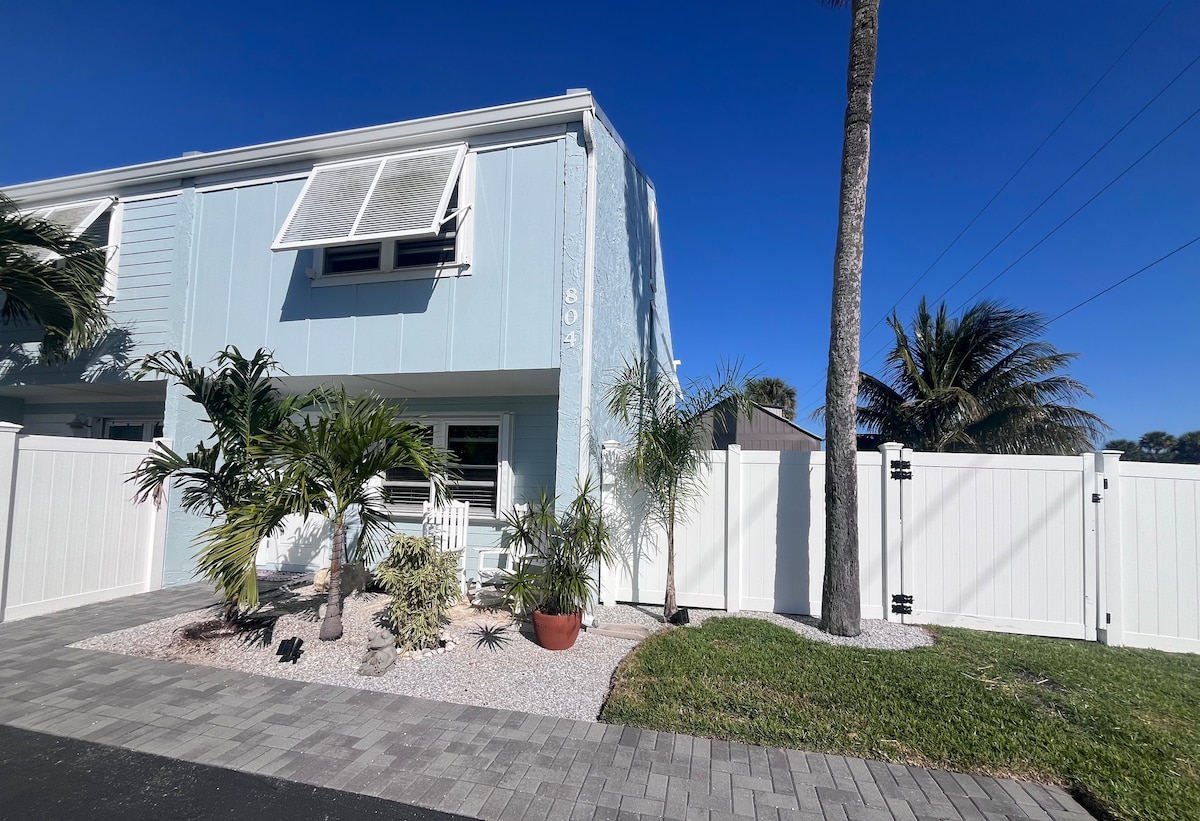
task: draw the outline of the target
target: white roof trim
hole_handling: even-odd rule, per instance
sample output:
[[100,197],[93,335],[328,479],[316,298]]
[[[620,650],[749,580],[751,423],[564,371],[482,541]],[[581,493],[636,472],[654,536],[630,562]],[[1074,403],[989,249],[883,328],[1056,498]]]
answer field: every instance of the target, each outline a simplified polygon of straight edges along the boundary
[[178,187],[182,180],[212,175],[244,172],[264,167],[343,160],[351,157],[392,153],[433,143],[458,142],[482,135],[581,121],[585,109],[601,116],[590,91],[584,90],[560,96],[401,122],[201,154],[5,187],[5,192],[17,202],[33,207],[70,199],[78,200],[135,187],[143,189],[140,193],[150,193],[149,187]]

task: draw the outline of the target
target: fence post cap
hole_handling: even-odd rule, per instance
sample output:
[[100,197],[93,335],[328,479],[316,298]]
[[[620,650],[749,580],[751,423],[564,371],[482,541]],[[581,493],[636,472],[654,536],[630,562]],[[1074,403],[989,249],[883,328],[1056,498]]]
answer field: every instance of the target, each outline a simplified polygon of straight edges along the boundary
[[616,440],[605,440],[602,444],[602,448],[606,450],[613,449],[620,447],[620,442]]
[[884,442],[879,445],[879,451],[896,450],[900,450],[905,447],[903,443],[895,442]]
[[5,421],[0,421],[0,433],[17,433],[23,429],[23,426],[19,424]]

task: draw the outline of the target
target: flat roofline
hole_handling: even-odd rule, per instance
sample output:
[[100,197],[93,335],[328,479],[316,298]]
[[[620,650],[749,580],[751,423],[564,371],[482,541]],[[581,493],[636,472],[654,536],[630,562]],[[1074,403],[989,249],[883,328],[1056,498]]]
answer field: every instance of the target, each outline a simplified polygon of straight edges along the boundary
[[349,156],[385,153],[418,144],[465,139],[480,135],[581,121],[588,110],[605,124],[619,143],[615,130],[600,111],[590,90],[581,89],[559,96],[324,134],[210,152],[9,186],[3,190],[11,198],[27,206],[85,198],[102,194],[115,194],[126,188],[163,189],[178,187],[182,180],[234,173],[287,164],[310,164]]

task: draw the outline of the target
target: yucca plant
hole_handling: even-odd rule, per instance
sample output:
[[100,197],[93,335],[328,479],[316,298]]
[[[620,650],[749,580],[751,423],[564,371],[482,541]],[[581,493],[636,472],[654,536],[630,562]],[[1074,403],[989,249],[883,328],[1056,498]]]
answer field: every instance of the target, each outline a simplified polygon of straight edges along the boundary
[[396,636],[397,645],[406,649],[429,649],[438,645],[443,624],[448,620],[449,607],[461,596],[458,578],[458,553],[440,550],[431,538],[397,534],[391,538],[389,554],[381,560],[374,572],[375,581],[391,598],[384,612],[387,625]]
[[524,613],[539,611],[547,615],[567,615],[581,612],[587,609],[597,591],[595,571],[599,563],[613,560],[610,536],[602,519],[600,503],[595,497],[594,484],[590,478],[578,485],[576,496],[558,516],[555,511],[556,500],[543,489],[537,502],[528,504],[525,508],[506,512],[504,518],[512,544],[525,553],[512,574],[506,578],[506,592],[515,610]]

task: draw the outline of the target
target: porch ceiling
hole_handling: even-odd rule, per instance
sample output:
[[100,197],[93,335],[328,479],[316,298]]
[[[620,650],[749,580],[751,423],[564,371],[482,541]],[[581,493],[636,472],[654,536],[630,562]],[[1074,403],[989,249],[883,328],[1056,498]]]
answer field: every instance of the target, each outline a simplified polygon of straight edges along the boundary
[[371,391],[388,398],[555,395],[559,392],[559,369],[516,370],[393,374],[306,376],[289,376],[276,380],[286,393],[302,393],[320,386],[344,385],[350,393]]

